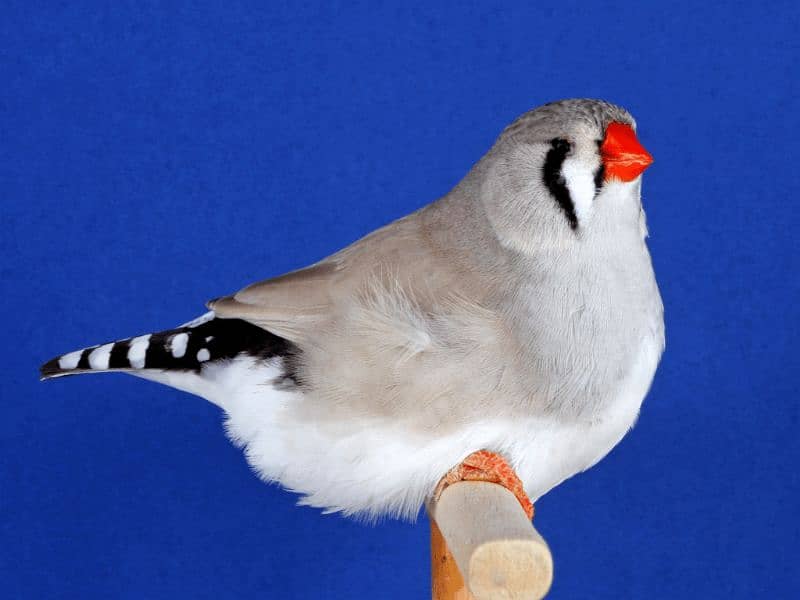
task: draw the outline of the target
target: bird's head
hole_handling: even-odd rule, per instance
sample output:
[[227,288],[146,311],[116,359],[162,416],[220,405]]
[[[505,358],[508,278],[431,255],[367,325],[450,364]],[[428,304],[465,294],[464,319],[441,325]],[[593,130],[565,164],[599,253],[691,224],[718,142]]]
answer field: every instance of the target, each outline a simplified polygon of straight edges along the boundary
[[518,250],[533,251],[545,247],[562,247],[583,243],[599,235],[612,235],[626,228],[644,234],[640,197],[640,175],[654,160],[637,139],[635,122],[629,113],[620,107],[599,100],[575,99],[551,103],[524,114],[505,129],[492,149],[481,162],[479,173],[480,196],[490,221],[502,242]]

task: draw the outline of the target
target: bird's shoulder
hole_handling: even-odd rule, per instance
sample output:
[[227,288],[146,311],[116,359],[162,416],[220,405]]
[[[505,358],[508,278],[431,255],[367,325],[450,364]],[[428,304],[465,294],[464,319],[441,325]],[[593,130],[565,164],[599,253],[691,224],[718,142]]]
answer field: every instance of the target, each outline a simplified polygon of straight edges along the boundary
[[377,282],[390,293],[395,289],[419,294],[436,293],[434,289],[449,284],[442,278],[451,271],[452,264],[447,252],[432,241],[419,211],[378,229],[343,249],[313,265],[272,278],[254,283],[230,295],[211,301],[208,305],[219,317],[243,319],[293,341],[301,341],[331,320],[336,318],[369,289],[373,291]]

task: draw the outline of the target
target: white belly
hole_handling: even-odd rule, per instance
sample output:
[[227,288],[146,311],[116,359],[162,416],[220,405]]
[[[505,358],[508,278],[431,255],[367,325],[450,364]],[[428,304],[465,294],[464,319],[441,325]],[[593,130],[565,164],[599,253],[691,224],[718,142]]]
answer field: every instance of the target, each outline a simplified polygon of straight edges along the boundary
[[[303,402],[302,393],[289,390],[267,390],[260,375],[258,386],[237,386],[238,394],[221,402],[229,416],[226,426],[231,439],[245,447],[248,460],[262,477],[303,495],[301,503],[347,514],[359,515],[368,519],[383,516],[414,517],[443,474],[473,451],[484,448],[504,453],[520,476],[530,497],[535,500],[565,479],[592,466],[614,447],[634,423],[658,362],[660,347],[655,341],[642,350],[628,377],[621,382],[615,399],[593,423],[566,424],[539,419],[486,419],[442,436],[432,432],[411,431],[393,419],[366,418],[335,422],[313,422],[298,408]],[[278,364],[269,367],[278,373]]]
[[515,465],[533,501],[566,479],[593,466],[617,444],[635,423],[643,400],[648,391],[659,360],[662,348],[660,339],[653,339],[644,344],[627,377],[620,382],[612,401],[607,404],[607,408],[591,423],[536,422],[530,425],[536,430],[526,448],[520,448],[520,462]]

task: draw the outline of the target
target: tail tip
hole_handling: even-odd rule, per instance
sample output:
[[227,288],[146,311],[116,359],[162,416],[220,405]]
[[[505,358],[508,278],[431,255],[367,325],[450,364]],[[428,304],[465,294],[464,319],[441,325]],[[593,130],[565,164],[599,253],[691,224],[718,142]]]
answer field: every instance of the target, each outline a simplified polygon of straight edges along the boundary
[[39,369],[40,381],[46,380],[65,374],[59,363],[58,357],[41,365]]

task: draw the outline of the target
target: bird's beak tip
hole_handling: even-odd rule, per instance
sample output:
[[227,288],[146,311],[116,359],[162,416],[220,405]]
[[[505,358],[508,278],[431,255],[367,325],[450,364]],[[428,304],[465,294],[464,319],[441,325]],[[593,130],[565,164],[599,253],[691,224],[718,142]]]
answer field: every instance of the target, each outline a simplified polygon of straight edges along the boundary
[[618,122],[613,122],[608,125],[605,136],[600,148],[601,155],[605,169],[605,180],[617,179],[627,182],[632,181],[644,172],[654,161],[652,155],[642,146],[631,126],[627,124]]

